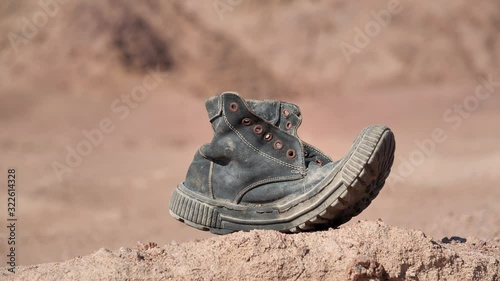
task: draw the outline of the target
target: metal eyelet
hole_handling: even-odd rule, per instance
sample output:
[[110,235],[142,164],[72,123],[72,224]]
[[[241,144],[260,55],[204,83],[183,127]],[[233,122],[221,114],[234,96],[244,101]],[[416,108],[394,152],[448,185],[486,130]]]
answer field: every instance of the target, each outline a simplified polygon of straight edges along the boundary
[[272,140],[273,136],[271,132],[270,134],[269,132],[264,135],[264,140],[268,142]]
[[288,117],[290,113],[287,109],[284,109],[283,111],[283,115],[286,117]]
[[292,124],[289,120],[286,124],[286,129],[290,129],[292,126]]
[[278,140],[277,139],[274,143],[274,145],[273,145],[276,150],[279,150],[283,149],[284,146],[282,141]]
[[293,149],[289,149],[286,154],[287,158],[292,159],[294,159],[296,156],[296,151]]
[[322,166],[323,165],[323,161],[319,159],[316,159],[315,161],[318,165]]
[[235,102],[231,102],[233,103],[230,103],[229,107],[230,111],[235,112],[237,112],[239,108],[239,105]]
[[248,126],[252,124],[252,122],[250,118],[246,118],[242,119],[242,124],[246,126]]
[[260,125],[255,125],[253,128],[254,133],[259,135],[262,134],[263,130],[262,126]]

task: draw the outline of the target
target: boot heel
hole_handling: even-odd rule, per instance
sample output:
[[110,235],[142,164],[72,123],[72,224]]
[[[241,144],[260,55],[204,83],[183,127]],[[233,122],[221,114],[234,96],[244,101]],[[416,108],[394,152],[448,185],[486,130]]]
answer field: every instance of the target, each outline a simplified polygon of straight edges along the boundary
[[211,230],[214,228],[221,228],[221,220],[219,212],[213,207],[187,196],[176,188],[170,200],[170,214],[176,219],[189,225],[202,230]]

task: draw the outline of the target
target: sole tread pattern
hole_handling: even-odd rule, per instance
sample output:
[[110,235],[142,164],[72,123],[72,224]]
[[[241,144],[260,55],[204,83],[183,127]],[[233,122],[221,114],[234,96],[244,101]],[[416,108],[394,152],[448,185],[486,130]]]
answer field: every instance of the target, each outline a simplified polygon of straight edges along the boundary
[[216,228],[220,228],[221,224],[221,220],[220,215],[216,209],[207,205],[190,198],[176,190],[173,194],[170,200],[170,211],[173,216],[177,219],[185,222],[188,221],[201,227]]
[[[348,221],[353,217],[357,215],[370,205],[373,199],[377,196],[384,185],[386,179],[389,175],[394,159],[395,144],[393,134],[387,128],[383,129],[379,127],[371,127],[365,134],[362,141],[358,146],[358,148],[351,157],[355,161],[350,161],[343,167],[342,174],[344,183],[347,187],[345,192],[329,207],[323,212],[307,221],[317,225],[317,229],[324,229],[330,227],[336,227]],[[334,211],[333,206],[333,205],[340,203],[344,204],[347,209]],[[332,218],[326,224],[320,218]],[[358,164],[360,160],[364,160],[365,165],[361,167]],[[381,141],[383,142],[380,148],[376,145]],[[378,178],[374,177],[378,171]]]

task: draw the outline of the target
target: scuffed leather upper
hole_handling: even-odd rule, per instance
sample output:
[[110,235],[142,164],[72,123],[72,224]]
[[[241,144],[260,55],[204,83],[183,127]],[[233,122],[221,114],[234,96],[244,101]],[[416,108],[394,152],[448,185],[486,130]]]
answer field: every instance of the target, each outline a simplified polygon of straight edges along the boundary
[[286,196],[305,192],[319,177],[312,177],[308,180],[306,175],[313,173],[325,173],[325,169],[319,170],[326,165],[332,164],[330,158],[311,146],[302,142],[296,135],[296,131],[301,122],[300,110],[294,104],[278,101],[243,100],[237,93],[227,92],[207,100],[206,105],[210,121],[214,130],[214,136],[211,143],[204,145],[198,150],[188,171],[185,186],[191,190],[211,198],[224,200],[235,203],[243,202],[262,203],[277,200]]

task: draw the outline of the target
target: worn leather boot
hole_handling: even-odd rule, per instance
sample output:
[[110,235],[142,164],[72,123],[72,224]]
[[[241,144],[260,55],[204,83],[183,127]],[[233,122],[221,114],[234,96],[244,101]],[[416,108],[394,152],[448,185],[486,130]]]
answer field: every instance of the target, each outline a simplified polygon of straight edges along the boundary
[[240,230],[271,229],[286,232],[296,232],[323,229],[337,226],[348,221],[368,206],[382,188],[393,164],[395,147],[394,135],[388,127],[377,125],[368,127],[361,132],[344,158],[334,161],[313,146],[302,141],[295,133],[301,122],[300,110],[295,104],[279,101],[246,101],[236,93],[227,92],[207,100],[206,106],[214,132],[212,142],[201,147],[195,155],[184,182],[178,185],[170,200],[170,214],[175,218],[191,226],[219,234],[229,233]]

